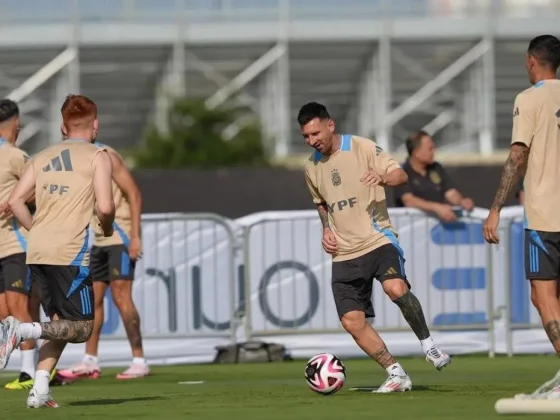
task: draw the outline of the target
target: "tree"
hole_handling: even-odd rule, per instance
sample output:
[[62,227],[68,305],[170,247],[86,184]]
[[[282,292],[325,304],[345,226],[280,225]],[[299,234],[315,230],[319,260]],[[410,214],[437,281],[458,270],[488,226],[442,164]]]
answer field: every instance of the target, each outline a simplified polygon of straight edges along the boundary
[[241,128],[234,137],[228,140],[222,132],[236,121],[242,110],[229,107],[222,107],[211,110],[205,107],[204,100],[194,99],[179,99],[171,108],[168,117],[168,129],[166,133],[162,132],[153,126],[149,128],[143,140],[143,144],[129,153],[136,167],[146,169],[174,169],[191,167],[204,168],[231,166],[245,166],[268,165],[259,126],[255,124]]

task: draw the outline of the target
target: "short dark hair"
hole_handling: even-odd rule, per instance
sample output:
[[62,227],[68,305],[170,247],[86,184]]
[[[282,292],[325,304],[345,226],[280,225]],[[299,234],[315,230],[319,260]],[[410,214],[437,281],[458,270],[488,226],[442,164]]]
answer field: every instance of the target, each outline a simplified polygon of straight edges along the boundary
[[411,156],[413,151],[419,146],[423,138],[427,136],[429,137],[431,135],[425,131],[421,130],[419,130],[409,135],[406,140],[405,145],[409,156]]
[[19,117],[19,108],[17,104],[13,101],[9,99],[0,99],[0,123],[3,123],[12,119],[12,118]]
[[536,58],[541,65],[546,65],[556,71],[560,65],[560,41],[557,37],[550,35],[542,35],[536,37],[531,40],[528,49],[528,54]]
[[306,104],[301,107],[297,117],[297,120],[300,126],[302,127],[317,117],[320,120],[330,119],[330,116],[325,106],[316,102],[311,102]]

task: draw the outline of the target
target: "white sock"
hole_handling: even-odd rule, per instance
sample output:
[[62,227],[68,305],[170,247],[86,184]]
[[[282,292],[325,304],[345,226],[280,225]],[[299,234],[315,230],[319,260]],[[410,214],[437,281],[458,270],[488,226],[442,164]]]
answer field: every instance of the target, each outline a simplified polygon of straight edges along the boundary
[[21,335],[22,341],[31,340],[38,340],[41,336],[42,332],[42,328],[40,323],[32,322],[34,323],[21,323],[19,326],[19,331]]
[[85,354],[83,359],[83,363],[88,364],[98,365],[98,357],[93,355],[87,354]]
[[38,370],[35,375],[34,383],[33,387],[37,392],[39,394],[43,395],[49,393],[50,389],[49,390],[50,376],[50,372],[43,370]]
[[395,374],[399,376],[406,376],[406,374],[400,363],[396,362],[396,363],[386,368],[387,373],[390,374]]
[[146,361],[145,358],[141,357],[134,357],[132,361],[132,364],[141,365],[146,365]]
[[423,340],[420,340],[421,345],[423,350],[423,352],[427,354],[429,351],[435,344],[434,340],[430,337],[427,338]]
[[29,350],[20,350],[21,358],[21,372],[27,373],[32,379],[35,375],[35,354],[36,352],[34,348]]

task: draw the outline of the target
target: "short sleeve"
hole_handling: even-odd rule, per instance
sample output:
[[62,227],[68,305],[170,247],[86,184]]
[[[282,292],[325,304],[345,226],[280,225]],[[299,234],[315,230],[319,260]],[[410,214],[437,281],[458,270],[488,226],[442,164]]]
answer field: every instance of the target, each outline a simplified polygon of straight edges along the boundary
[[450,190],[457,188],[456,187],[452,179],[442,165],[438,163],[435,164],[435,169],[439,174],[441,178],[442,182],[442,186],[445,193],[446,192]]
[[513,124],[511,144],[517,143],[521,143],[530,148],[533,139],[536,127],[536,115],[532,98],[527,94],[520,93],[516,97],[513,112]]
[[305,177],[307,186],[312,197],[314,203],[316,204],[320,204],[325,202],[325,201],[321,196],[315,183],[310,172],[311,172],[307,166],[305,169]]
[[398,206],[404,206],[403,202],[402,204],[402,199],[404,195],[408,193],[412,193],[410,186],[410,185],[407,181],[407,183],[401,185],[394,188],[393,187],[395,201],[397,202]]
[[375,169],[380,175],[385,175],[393,171],[393,170],[401,168],[400,164],[388,153],[384,151],[381,147],[377,145],[372,141],[370,146],[367,147],[368,161],[372,162],[374,167],[371,169]]
[[20,178],[23,172],[29,161],[29,157],[27,153],[19,149],[15,149],[10,159],[10,164],[14,175],[18,178]]

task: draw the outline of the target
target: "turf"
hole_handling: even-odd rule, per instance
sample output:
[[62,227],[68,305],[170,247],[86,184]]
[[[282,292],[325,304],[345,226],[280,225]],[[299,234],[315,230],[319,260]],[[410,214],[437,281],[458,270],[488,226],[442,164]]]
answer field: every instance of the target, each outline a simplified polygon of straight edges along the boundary
[[[507,417],[495,414],[493,406],[497,399],[532,390],[555,374],[558,368],[557,359],[551,356],[510,358],[458,357],[441,373],[421,359],[400,359],[413,381],[413,392],[391,395],[373,395],[367,392],[350,391],[352,387],[377,387],[385,378],[383,372],[369,360],[346,360],[347,380],[343,389],[333,396],[325,397],[312,393],[307,387],[303,377],[304,362],[298,361],[275,364],[215,365],[155,367],[151,377],[127,382],[119,382],[113,377],[116,371],[105,369],[100,380],[81,380],[67,387],[53,388],[53,396],[62,407],[58,409],[41,409],[39,419],[113,419],[155,419],[161,416],[166,419],[245,420],[278,420],[382,418],[413,419],[458,419],[481,420]],[[30,411],[25,408],[26,391],[12,391],[0,390],[0,405],[4,419],[29,419]],[[559,416],[525,416],[525,418],[551,419]],[[204,381],[203,384],[179,385],[184,381]]]

